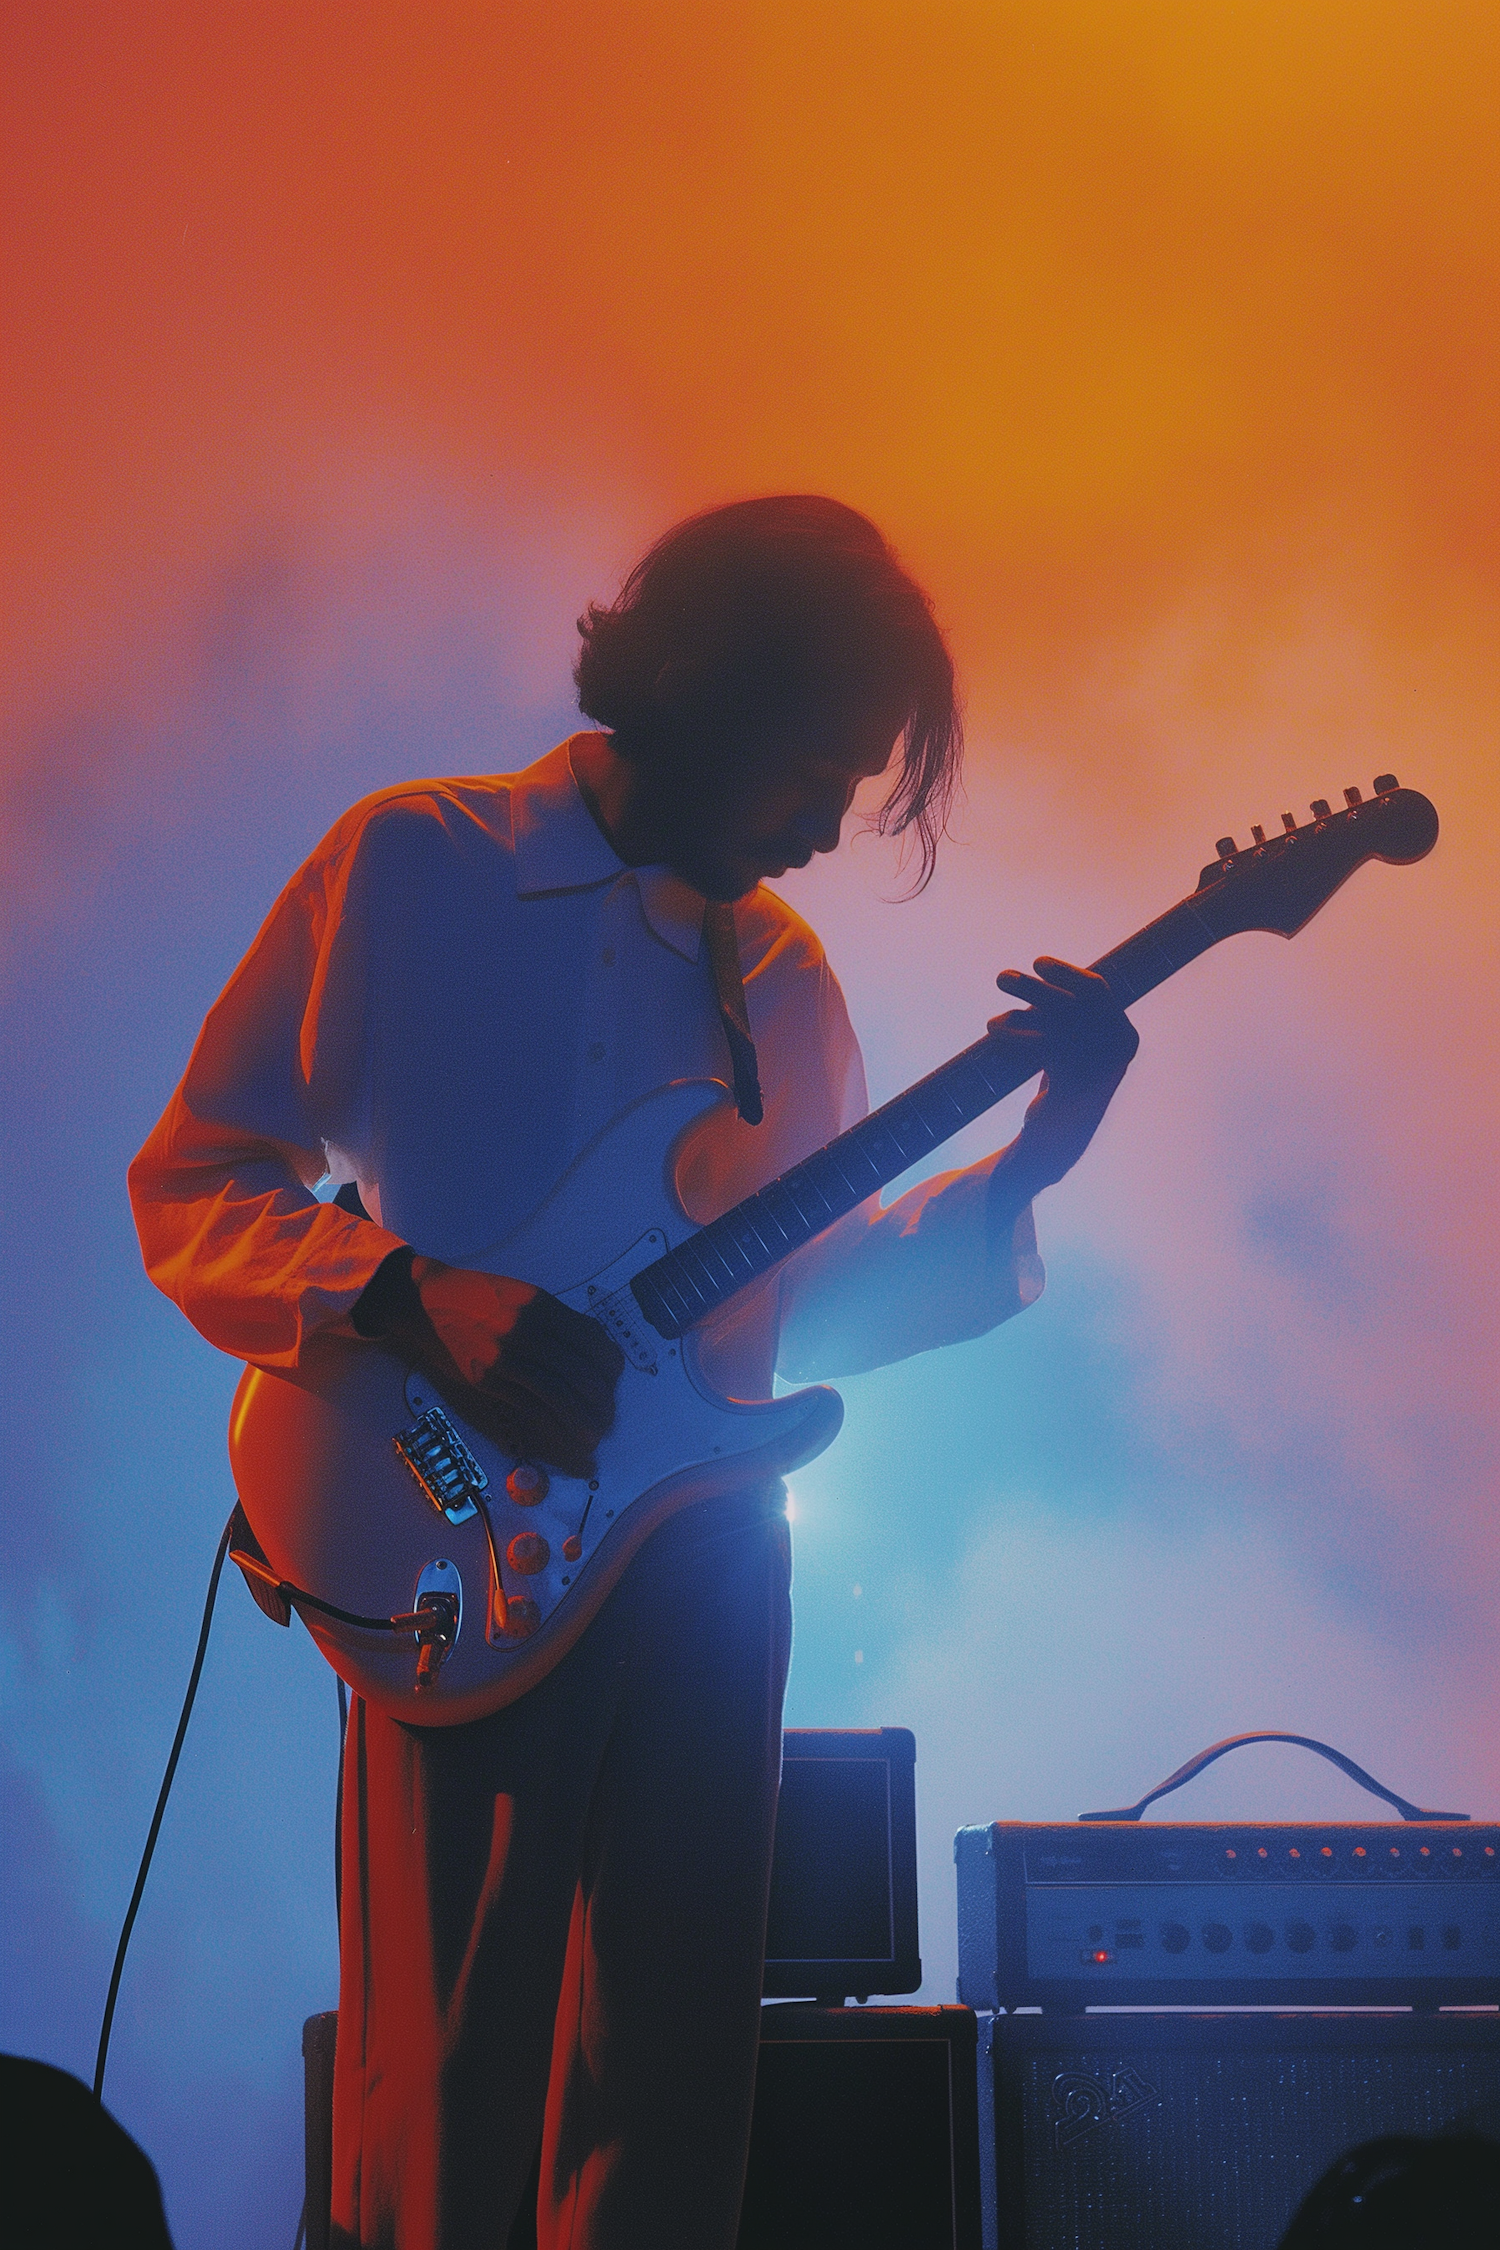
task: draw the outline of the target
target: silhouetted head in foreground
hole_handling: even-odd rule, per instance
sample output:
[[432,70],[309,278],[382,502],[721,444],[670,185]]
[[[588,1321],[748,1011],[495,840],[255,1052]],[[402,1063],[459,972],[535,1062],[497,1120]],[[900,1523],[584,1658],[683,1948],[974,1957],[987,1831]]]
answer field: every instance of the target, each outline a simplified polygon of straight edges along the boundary
[[9,2250],[172,2250],[155,2171],[146,2156],[85,2085],[69,2073],[36,2060],[0,2054],[0,2238]]
[[1338,2160],[1307,2195],[1282,2240],[1281,2250],[1495,2250],[1500,2241],[1500,2146],[1475,2134],[1432,2138],[1390,2136],[1360,2145]]
[[627,862],[663,858],[711,898],[730,899],[834,846],[859,781],[884,773],[896,752],[898,769],[875,824],[884,832],[910,836],[919,849],[918,887],[930,873],[963,750],[952,662],[926,597],[868,518],[830,498],[789,494],[733,503],[690,518],[664,534],[634,569],[611,606],[592,605],[579,623],[583,644],[575,673],[581,709],[605,729],[623,770],[589,767],[580,777],[595,790],[594,810]]

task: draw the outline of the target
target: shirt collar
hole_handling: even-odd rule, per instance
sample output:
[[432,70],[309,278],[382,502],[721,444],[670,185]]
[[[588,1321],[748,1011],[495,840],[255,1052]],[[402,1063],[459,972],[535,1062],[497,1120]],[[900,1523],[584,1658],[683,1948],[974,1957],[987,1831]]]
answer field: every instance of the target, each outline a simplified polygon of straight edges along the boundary
[[691,962],[700,956],[705,898],[663,864],[628,869],[601,832],[582,797],[572,769],[570,750],[572,737],[509,782],[513,845],[518,893],[521,897],[591,887],[627,874],[635,879],[646,919],[659,939]]

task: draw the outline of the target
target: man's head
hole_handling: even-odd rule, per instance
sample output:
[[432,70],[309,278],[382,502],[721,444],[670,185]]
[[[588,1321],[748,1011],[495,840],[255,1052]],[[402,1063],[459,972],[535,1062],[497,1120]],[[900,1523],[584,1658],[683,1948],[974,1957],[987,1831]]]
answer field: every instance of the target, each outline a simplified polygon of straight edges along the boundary
[[712,897],[731,898],[835,845],[858,781],[885,770],[899,741],[899,772],[876,822],[883,832],[916,835],[922,882],[929,876],[962,754],[952,663],[928,602],[868,519],[834,501],[814,496],[781,496],[732,504],[689,519],[666,534],[635,567],[611,608],[591,606],[579,626],[584,641],[576,672],[581,710],[611,732],[614,748],[630,764],[637,806],[664,843],[663,856]]

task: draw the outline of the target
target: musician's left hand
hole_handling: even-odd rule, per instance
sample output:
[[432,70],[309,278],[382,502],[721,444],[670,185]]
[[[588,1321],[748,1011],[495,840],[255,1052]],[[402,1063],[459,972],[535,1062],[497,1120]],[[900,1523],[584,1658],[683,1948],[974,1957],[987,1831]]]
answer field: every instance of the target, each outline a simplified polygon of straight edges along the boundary
[[1001,990],[1030,1004],[990,1021],[990,1034],[1033,1044],[1044,1071],[1038,1091],[1028,1107],[1020,1136],[1007,1151],[995,1176],[997,1193],[1004,1173],[1006,1200],[1029,1200],[1030,1195],[1062,1178],[1086,1150],[1139,1044],[1139,1036],[1104,979],[1091,971],[1043,955],[1034,962],[1034,975],[1006,969],[995,980]]

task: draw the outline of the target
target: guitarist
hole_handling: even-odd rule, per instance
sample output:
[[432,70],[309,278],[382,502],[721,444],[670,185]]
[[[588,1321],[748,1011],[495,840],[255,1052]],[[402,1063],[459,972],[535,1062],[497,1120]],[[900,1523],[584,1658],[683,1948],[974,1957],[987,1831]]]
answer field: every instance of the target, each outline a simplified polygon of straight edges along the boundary
[[[927,601],[867,519],[828,499],[790,496],[717,508],[666,533],[607,608],[589,607],[576,675],[582,711],[597,723],[517,775],[407,784],[370,797],[346,815],[293,878],[206,1022],[181,1085],[130,1174],[147,1271],[219,1348],[265,1369],[294,1369],[310,1335],[332,1328],[396,1351],[507,1451],[582,1474],[611,1421],[619,1355],[601,1327],[534,1287],[465,1264],[531,1213],[575,1156],[627,1104],[673,1078],[722,1077],[736,1093],[684,1159],[682,1189],[700,1219],[730,1206],[865,1114],[864,1071],[840,990],[810,929],[762,882],[835,847],[858,784],[896,768],[878,825],[915,840],[926,880],[962,753],[952,665]],[[538,2235],[548,2250],[732,2250],[747,2146],[790,1613],[785,1496],[776,1484],[689,1508],[655,1531],[577,1644],[519,1701],[466,1727],[406,1727],[354,1701],[347,1740],[332,2239],[349,2250],[497,2250],[543,2140]],[[768,1396],[773,1367],[797,1381],[834,1378],[984,1332],[1030,1303],[1043,1286],[1029,1206],[1086,1148],[1138,1042],[1102,979],[1048,958],[996,981],[1026,1007],[1004,1019],[1046,1072],[1016,1141],[985,1161],[855,1212],[712,1318],[704,1364],[731,1394]]]

